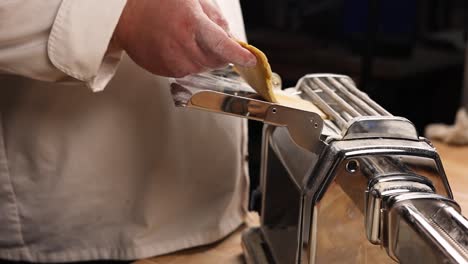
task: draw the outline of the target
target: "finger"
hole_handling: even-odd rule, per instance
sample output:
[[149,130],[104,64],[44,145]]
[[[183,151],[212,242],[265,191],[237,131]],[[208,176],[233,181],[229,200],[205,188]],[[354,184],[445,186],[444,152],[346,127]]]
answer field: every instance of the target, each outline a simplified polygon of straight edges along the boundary
[[202,66],[195,63],[185,63],[187,64],[181,65],[180,64],[176,67],[171,67],[166,70],[167,74],[162,76],[181,78],[191,74],[195,74],[207,71],[208,69]]
[[192,63],[201,67],[205,70],[215,69],[220,68],[229,64],[225,60],[220,58],[215,54],[202,49],[193,36],[189,37],[185,37],[182,41],[178,41],[171,44],[171,56],[165,56],[164,58],[165,64],[169,64],[174,66],[179,67],[180,62],[187,63]]
[[221,58],[220,58],[212,53],[209,53],[202,50],[198,50],[200,51],[197,53],[192,53],[192,61],[196,63],[198,65],[208,70],[211,69],[216,69],[221,68],[227,66],[229,62]]
[[194,48],[188,47],[187,46],[185,51],[184,49],[184,53],[188,55],[189,59],[193,62],[207,69],[215,69],[225,67],[229,62],[224,59],[219,57],[219,56],[214,53],[202,48],[198,45],[197,44]]
[[154,68],[150,67],[146,68],[153,73],[163,76],[170,77],[174,77],[178,78],[183,77],[187,75],[202,72],[207,70],[207,68],[201,65],[195,60],[192,57],[190,52],[187,52],[187,48],[183,46],[177,44],[173,44],[173,50],[169,52],[172,55],[168,56],[164,54],[158,54],[153,57],[156,61],[161,62]]
[[232,63],[247,67],[252,67],[256,65],[256,57],[249,51],[240,46],[236,41],[229,37],[225,31],[211,21],[207,19],[201,21],[202,25],[200,25],[199,30],[196,35],[196,40],[200,48],[208,54],[213,54],[217,60],[219,59],[228,63]]
[[225,31],[229,34],[230,30],[229,28],[229,24],[225,18],[224,17],[221,11],[217,5],[213,0],[200,0],[200,3],[204,12],[208,17],[208,18],[219,26]]

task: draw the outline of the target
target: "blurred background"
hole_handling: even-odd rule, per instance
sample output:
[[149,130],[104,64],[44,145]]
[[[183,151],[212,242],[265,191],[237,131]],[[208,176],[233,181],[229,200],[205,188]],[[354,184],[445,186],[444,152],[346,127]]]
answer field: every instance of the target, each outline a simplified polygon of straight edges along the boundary
[[[466,0],[241,0],[249,42],[264,51],[268,57],[273,70],[282,76],[284,88],[294,86],[298,79],[309,73],[337,73],[351,76],[361,89],[394,115],[403,116],[411,120],[422,134],[426,125],[433,122],[452,123],[461,102],[466,34],[468,27],[466,15],[468,4]],[[258,180],[262,123],[250,122],[250,166],[252,181],[252,189],[256,187]]]

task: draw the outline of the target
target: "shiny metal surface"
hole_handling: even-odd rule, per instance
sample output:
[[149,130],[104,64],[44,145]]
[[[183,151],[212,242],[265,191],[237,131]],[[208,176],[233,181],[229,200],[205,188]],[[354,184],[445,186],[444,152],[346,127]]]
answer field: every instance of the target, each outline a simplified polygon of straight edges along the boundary
[[320,108],[324,112],[331,117],[332,122],[341,129],[345,128],[349,122],[358,117],[367,116],[392,116],[392,115],[356,88],[353,81],[348,76],[329,74],[315,74],[311,75],[307,75],[298,82],[296,89],[306,95],[302,98],[308,98]]
[[[381,218],[383,203],[392,196],[412,192],[422,192],[433,193],[433,188],[419,181],[415,181],[406,175],[400,175],[402,176],[391,177],[393,176],[386,177],[382,177],[380,181],[375,182],[366,192],[364,213],[365,219],[366,234],[369,241],[374,244],[381,244],[381,228],[383,219]],[[386,179],[390,177],[392,179]]]
[[251,92],[252,88],[246,88],[245,83],[221,77],[214,77],[207,74],[201,74],[174,81],[171,85],[171,91],[175,105],[181,107],[191,108],[250,119],[263,122],[272,125],[280,127],[286,127],[291,137],[295,143],[305,149],[313,151],[319,139],[323,126],[323,121],[318,114],[288,107],[256,99],[257,95]]
[[416,130],[413,124],[405,118],[389,116],[381,117],[359,117],[348,123],[342,136],[344,140],[347,140],[363,138],[397,138],[413,140],[419,140]]
[[388,116],[392,115],[391,114],[378,104],[374,101],[365,93],[359,90],[355,85],[351,78],[347,77],[341,77],[340,80],[349,91],[357,97],[367,103],[370,107],[376,111],[381,115]]
[[393,197],[384,208],[384,214],[386,218],[383,238],[384,246],[390,256],[401,263],[468,263],[467,237],[468,227],[466,219],[461,215],[459,206],[452,200],[438,195],[423,193],[409,193]]
[[249,231],[242,237],[247,263],[298,263],[302,264],[325,263],[451,263],[468,263],[468,225],[453,197],[439,156],[428,140],[419,137],[412,123],[404,118],[393,116],[363,93],[357,89],[353,81],[347,76],[328,74],[308,75],[300,80],[292,92],[313,102],[332,119],[323,121],[315,114],[268,103],[257,99],[252,91],[235,82],[235,75],[221,71],[218,75],[231,80],[225,82],[211,76],[174,82],[172,91],[175,105],[242,117],[264,122],[260,187],[261,197],[261,227]]
[[[310,244],[308,255],[313,256],[307,263],[389,263],[393,262],[379,246],[373,246],[368,239],[370,234],[372,243],[380,243],[380,226],[382,222],[378,213],[381,200],[378,193],[372,193],[378,187],[385,195],[414,191],[432,192],[432,187],[425,185],[426,180],[416,180],[420,177],[426,179],[426,177],[419,175],[415,175],[411,168],[417,168],[419,164],[427,164],[430,158],[421,157],[421,161],[414,159],[411,153],[418,146],[413,146],[405,151],[403,145],[397,146],[394,140],[394,149],[379,150],[374,152],[376,146],[369,146],[368,150],[353,151],[349,149],[341,161],[334,165],[329,175],[335,178],[331,179],[324,178],[315,180],[322,182],[322,189],[311,190],[308,196],[313,201],[314,207],[312,208],[315,219],[311,219],[310,241],[314,241],[315,246]],[[439,178],[433,178],[439,187],[438,192],[446,197],[450,190],[446,190],[444,182]],[[359,160],[359,169],[353,172],[346,168],[349,162]],[[371,190],[371,194],[375,195],[376,201],[372,202],[364,196],[366,190]],[[388,165],[386,170],[381,168],[395,157],[399,162]],[[428,171],[436,170],[436,163],[431,163],[434,167]],[[406,180],[412,180],[411,184],[407,184]],[[310,186],[317,186],[317,182]]]

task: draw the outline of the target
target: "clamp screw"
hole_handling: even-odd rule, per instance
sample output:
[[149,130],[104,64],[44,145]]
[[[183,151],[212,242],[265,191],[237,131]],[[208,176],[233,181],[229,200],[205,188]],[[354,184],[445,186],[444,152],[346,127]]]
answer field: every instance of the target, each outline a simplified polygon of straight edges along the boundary
[[359,168],[359,162],[355,160],[351,160],[346,164],[346,168],[347,172],[351,173],[355,173]]

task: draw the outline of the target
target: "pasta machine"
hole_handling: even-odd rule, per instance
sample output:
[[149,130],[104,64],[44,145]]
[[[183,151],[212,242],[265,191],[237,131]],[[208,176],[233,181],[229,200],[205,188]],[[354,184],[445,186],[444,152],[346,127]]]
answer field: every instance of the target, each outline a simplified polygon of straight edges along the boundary
[[455,202],[438,153],[428,140],[419,136],[413,124],[405,118],[393,116],[356,87],[355,83],[347,76],[328,74],[316,74],[308,75],[299,80],[296,86],[285,90],[290,95],[312,102],[329,117],[323,120],[317,113],[262,101],[232,70],[226,69],[173,80],[171,92],[176,106],[199,109],[261,121],[265,124],[263,132],[261,175],[260,186],[252,200],[256,202],[261,220],[261,226],[248,230],[243,234],[242,243],[247,263],[307,264],[326,263],[468,263],[468,223],[461,213],[459,205]]

